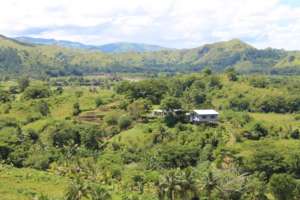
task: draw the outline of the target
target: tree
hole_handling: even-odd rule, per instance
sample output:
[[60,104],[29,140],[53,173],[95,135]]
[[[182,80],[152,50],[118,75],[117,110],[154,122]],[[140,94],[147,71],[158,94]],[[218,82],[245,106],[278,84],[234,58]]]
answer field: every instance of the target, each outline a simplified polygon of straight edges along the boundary
[[164,176],[163,176],[159,182],[158,189],[158,196],[160,200],[164,200],[166,197],[171,200],[175,200],[176,196],[177,198],[181,192],[182,189],[178,181],[178,170],[173,170],[169,172]]
[[104,121],[109,125],[116,125],[118,124],[119,114],[120,113],[115,112],[111,112],[109,113],[104,117]]
[[36,108],[41,115],[43,116],[47,116],[50,112],[49,106],[48,106],[47,102],[43,101],[41,101],[37,103]]
[[161,108],[167,111],[172,111],[176,109],[181,109],[182,107],[182,106],[179,100],[177,99],[179,98],[172,97],[168,97],[164,99],[163,99],[161,104]]
[[20,92],[22,92],[30,85],[30,81],[28,77],[21,77],[18,81],[18,86],[20,90]]
[[237,81],[238,79],[238,75],[234,68],[230,68],[226,70],[226,74],[229,81]]
[[169,171],[166,175],[161,178],[158,185],[158,196],[160,200],[162,200],[166,198],[166,197],[171,200],[180,199],[184,200],[195,199],[199,199],[198,194],[198,183],[197,178],[194,172],[191,168],[188,168],[183,171],[178,169]]
[[249,200],[268,200],[267,196],[266,195],[266,190],[267,188],[265,187],[266,183],[265,182],[260,180],[259,178],[255,177],[249,177],[247,181],[246,188],[246,189],[242,196],[242,199]]
[[150,102],[146,100],[142,99],[140,99],[135,101],[129,105],[128,105],[127,109],[130,115],[133,119],[139,119],[148,112],[151,108]]
[[124,129],[128,128],[131,124],[132,123],[132,119],[128,116],[126,115],[121,116],[118,120],[118,125],[120,129]]
[[216,76],[213,76],[209,79],[208,86],[211,88],[221,89],[223,86],[220,79]]
[[95,103],[97,108],[103,104],[103,101],[101,97],[98,97],[95,99]]
[[208,200],[212,200],[212,192],[216,189],[217,185],[217,179],[213,174],[211,170],[210,170],[204,175],[206,176],[203,176],[201,183],[202,183],[202,187],[206,193],[208,198]]
[[91,188],[89,194],[90,192],[91,200],[111,200],[112,198],[111,194],[103,187],[99,186],[96,186]]
[[10,96],[8,92],[1,90],[0,91],[0,103],[5,103],[10,101]]
[[65,200],[80,200],[85,197],[88,198],[88,194],[89,190],[88,185],[81,180],[80,178],[76,177],[76,179],[70,184],[68,188],[65,196]]
[[73,104],[73,116],[77,116],[81,113],[80,104],[77,102]]
[[32,99],[46,98],[50,96],[51,93],[48,87],[42,85],[39,85],[35,86],[30,86],[26,88],[23,94],[23,98],[27,100]]
[[274,174],[271,178],[269,184],[270,191],[271,191],[274,197],[278,200],[289,200],[293,199],[294,195],[294,192],[296,188],[297,183],[296,182],[290,175],[286,174]]
[[212,73],[211,69],[207,68],[204,68],[203,71],[204,74],[207,75],[211,75]]

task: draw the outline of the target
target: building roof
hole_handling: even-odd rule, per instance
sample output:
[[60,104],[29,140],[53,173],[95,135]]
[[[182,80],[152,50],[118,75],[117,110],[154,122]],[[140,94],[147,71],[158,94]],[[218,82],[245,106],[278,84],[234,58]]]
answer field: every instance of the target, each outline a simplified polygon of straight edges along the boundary
[[165,111],[160,109],[157,109],[153,110],[153,112],[165,112]]
[[205,109],[201,110],[192,110],[195,112],[200,115],[216,115],[220,114],[216,111],[211,109]]

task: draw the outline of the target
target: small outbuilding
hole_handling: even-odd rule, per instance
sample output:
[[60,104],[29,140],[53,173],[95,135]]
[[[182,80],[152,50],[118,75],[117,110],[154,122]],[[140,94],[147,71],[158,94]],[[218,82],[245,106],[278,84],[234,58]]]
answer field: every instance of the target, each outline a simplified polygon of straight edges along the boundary
[[167,112],[164,110],[159,109],[155,109],[155,111],[154,109],[151,115],[154,117],[164,117],[165,116]]
[[190,122],[195,123],[217,123],[218,121],[219,113],[217,111],[210,109],[204,109],[202,110],[193,110],[192,112],[188,113],[187,117],[188,117]]

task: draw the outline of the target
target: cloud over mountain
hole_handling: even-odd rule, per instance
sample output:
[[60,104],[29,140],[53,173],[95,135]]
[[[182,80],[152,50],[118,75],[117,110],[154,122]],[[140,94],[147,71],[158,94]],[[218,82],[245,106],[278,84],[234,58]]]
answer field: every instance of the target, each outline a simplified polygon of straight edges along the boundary
[[276,48],[299,49],[300,39],[300,5],[290,0],[239,0],[172,0],[112,0],[108,1],[102,0],[87,0],[83,1],[75,0],[46,0],[42,1],[34,0],[12,0],[1,2],[0,13],[0,33],[11,36],[28,36],[66,40],[70,40],[97,45],[107,43],[124,41],[131,42],[148,43],[171,47],[182,48],[194,47],[204,43],[239,38],[259,48],[271,46]]

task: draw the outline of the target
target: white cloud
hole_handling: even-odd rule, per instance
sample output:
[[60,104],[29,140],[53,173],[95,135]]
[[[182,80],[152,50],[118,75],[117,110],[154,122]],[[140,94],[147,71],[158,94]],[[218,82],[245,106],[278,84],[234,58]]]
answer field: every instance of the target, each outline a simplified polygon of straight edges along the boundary
[[260,48],[271,46],[277,48],[300,49],[300,7],[285,4],[283,0],[167,0],[84,0],[9,0],[0,0],[0,33],[8,36],[25,35],[79,41],[88,43],[99,44],[110,42],[125,41],[153,43],[173,47],[191,47],[198,46],[204,43],[212,42],[234,38],[240,38]]

